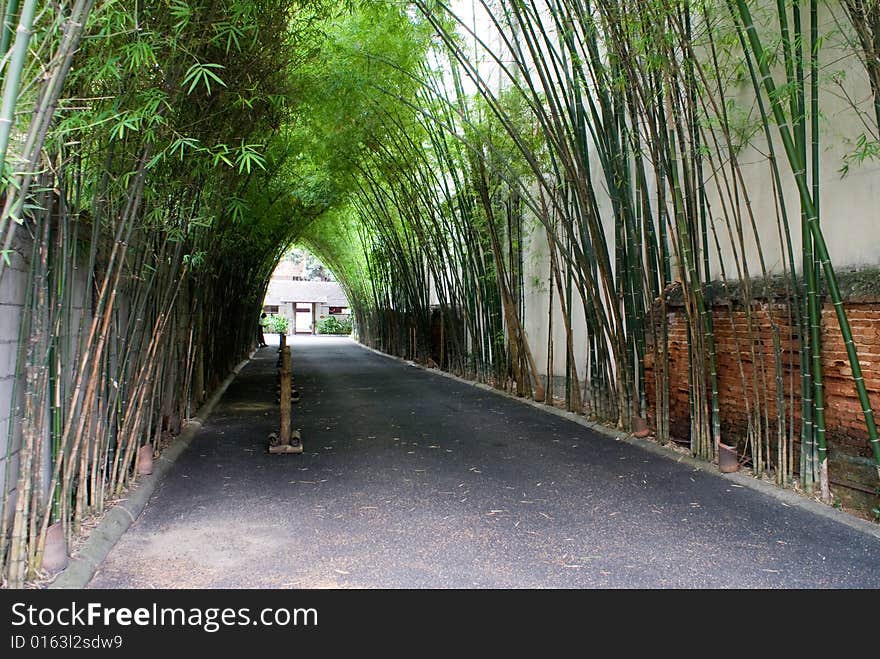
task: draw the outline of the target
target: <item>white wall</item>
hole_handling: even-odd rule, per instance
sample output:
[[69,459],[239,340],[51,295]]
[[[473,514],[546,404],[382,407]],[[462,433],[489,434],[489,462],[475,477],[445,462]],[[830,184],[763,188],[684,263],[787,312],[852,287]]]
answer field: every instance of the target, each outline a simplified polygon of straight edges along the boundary
[[[828,36],[820,56],[820,205],[821,221],[832,262],[838,268],[880,264],[880,159],[853,166],[845,178],[840,172],[845,156],[852,151],[856,140],[866,130],[858,112],[853,109],[851,101],[857,102],[860,112],[872,114],[870,89],[864,67],[854,52],[840,47],[844,35],[840,32],[832,10],[845,20],[838,3],[829,6],[820,2],[820,33]],[[767,159],[767,142],[761,132],[752,141],[752,148],[746,149],[739,158],[758,229],[757,237],[747,226],[746,237],[746,258],[748,270],[753,277],[761,274],[758,256],[760,244],[769,270],[780,273],[783,267],[775,208],[775,192]],[[801,226],[797,191],[778,132],[774,127],[772,135],[777,156],[781,164],[781,176],[788,209],[796,268],[800,269]],[[733,253],[721,213],[720,195],[709,185],[708,194],[729,277],[733,268]],[[736,105],[739,110],[751,110],[758,119],[751,82],[747,77],[736,92]],[[714,246],[710,249],[712,267],[716,276],[721,272]],[[773,71],[778,83],[784,82],[784,70],[778,67]]]
[[[865,127],[847,98],[858,100],[861,111],[871,112],[869,85],[862,65],[854,54],[826,45],[821,59],[820,138],[821,221],[833,264],[838,270],[880,264],[880,160],[854,165],[845,178],[840,172],[845,157]],[[788,263],[780,242],[776,210],[776,199],[767,158],[766,141],[761,133],[738,157],[748,195],[741,196],[745,239],[744,269],[752,276],[760,275],[759,247],[770,273],[780,273]],[[524,249],[526,292],[525,327],[538,368],[543,374],[547,358],[549,267],[548,247],[543,227],[535,221],[535,227]],[[791,171],[784,159],[784,150],[774,128],[773,136],[777,157],[781,159],[781,176],[788,212],[796,267],[800,269],[801,232],[798,197]],[[738,277],[732,249],[722,212],[721,196],[711,180],[707,186],[707,195],[728,278]],[[581,299],[575,292],[572,308],[575,358],[581,380],[584,376],[586,334]],[[565,337],[558,291],[554,291],[553,333],[554,337],[554,374],[561,377],[565,375]],[[599,163],[594,160],[591,166],[597,191],[605,191],[598,199],[614,268],[614,235],[610,201],[604,188]],[[757,111],[751,82],[747,79],[738,89],[736,99],[739,106]],[[721,268],[714,242],[710,234],[710,265],[715,277],[720,277]],[[820,21],[822,32],[831,32],[836,24],[824,5]],[[750,227],[746,199],[750,203],[758,231],[756,237]]]

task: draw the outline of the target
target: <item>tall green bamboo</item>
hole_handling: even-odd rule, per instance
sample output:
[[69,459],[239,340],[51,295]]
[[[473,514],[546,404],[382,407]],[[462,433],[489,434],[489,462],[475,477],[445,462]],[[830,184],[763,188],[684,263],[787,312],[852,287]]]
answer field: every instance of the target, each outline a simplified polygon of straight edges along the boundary
[[[11,58],[3,74],[2,102],[0,102],[0,162],[4,163],[4,169],[15,116],[21,78],[26,62],[26,58],[31,37],[31,30],[37,5],[37,0],[24,0],[13,44]],[[5,38],[7,30],[5,23],[3,31]],[[3,48],[2,53],[7,52]]]
[[876,469],[880,476],[880,442],[857,351],[835,273],[818,219],[818,214],[806,175],[805,166],[787,123],[778,91],[772,76],[763,46],[745,0],[728,0],[733,11],[733,2],[745,29],[749,45],[762,76],[762,80],[793,175],[800,199],[807,216],[807,228],[814,242],[814,249],[823,271],[830,298],[833,304],[846,349],[855,387],[861,404]]

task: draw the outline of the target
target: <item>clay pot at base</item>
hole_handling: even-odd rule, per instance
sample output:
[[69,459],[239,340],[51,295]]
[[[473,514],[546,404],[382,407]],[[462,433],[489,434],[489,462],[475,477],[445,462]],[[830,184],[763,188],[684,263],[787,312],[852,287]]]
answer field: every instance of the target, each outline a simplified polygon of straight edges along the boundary
[[546,397],[546,392],[544,388],[545,387],[537,386],[533,389],[533,399],[537,402],[544,402]]
[[153,449],[151,444],[148,444],[140,447],[138,454],[138,466],[137,470],[139,475],[148,475],[152,473],[153,469]]
[[52,575],[59,572],[67,567],[69,561],[65,536],[61,522],[57,522],[48,527],[41,568]]
[[719,470],[723,473],[732,473],[738,471],[740,467],[736,450],[736,448],[719,442]]
[[632,419],[632,433],[634,437],[643,438],[651,434],[650,428],[648,426],[646,421],[639,416],[634,416]]

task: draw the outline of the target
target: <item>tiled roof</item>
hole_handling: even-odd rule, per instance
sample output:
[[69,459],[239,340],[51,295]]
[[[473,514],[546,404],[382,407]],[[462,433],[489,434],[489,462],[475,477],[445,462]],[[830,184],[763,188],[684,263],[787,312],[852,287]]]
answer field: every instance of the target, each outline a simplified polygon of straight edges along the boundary
[[339,283],[335,282],[309,281],[295,281],[273,278],[269,284],[264,304],[269,305],[278,305],[290,302],[301,302],[310,303],[315,302],[331,306],[349,306],[348,301]]

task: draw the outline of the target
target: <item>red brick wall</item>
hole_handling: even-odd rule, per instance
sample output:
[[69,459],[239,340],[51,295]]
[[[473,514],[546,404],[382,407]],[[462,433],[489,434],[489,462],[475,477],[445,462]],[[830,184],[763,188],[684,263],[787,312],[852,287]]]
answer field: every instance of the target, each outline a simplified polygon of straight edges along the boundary
[[[782,360],[783,388],[786,400],[786,424],[790,423],[791,402],[794,408],[794,435],[798,436],[800,425],[800,379],[797,328],[790,322],[786,307],[761,305],[751,311],[751,325],[745,310],[716,307],[713,312],[721,415],[725,442],[732,443],[738,439],[741,451],[745,445],[747,423],[746,400],[753,411],[757,397],[762,416],[769,415],[771,438],[776,436],[776,407],[777,391],[775,357],[771,319],[778,326]],[[864,418],[852,378],[845,347],[832,304],[824,305],[822,314],[823,368],[825,379],[826,430],[831,457],[829,468],[832,480],[838,482],[834,492],[847,502],[862,508],[878,504],[877,496],[873,493],[878,486],[876,471],[866,461],[872,458]],[[689,432],[689,396],[687,328],[683,309],[677,308],[668,313],[671,431],[676,438],[687,439]],[[846,307],[873,409],[880,420],[880,303],[848,303]],[[653,357],[645,358],[648,405],[654,406]],[[653,425],[654,412],[651,408],[649,418]]]

